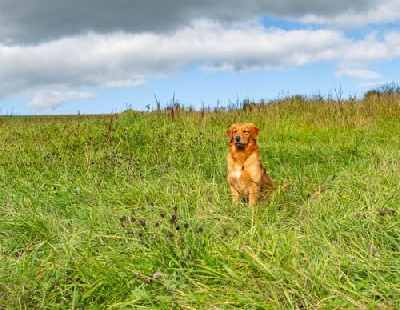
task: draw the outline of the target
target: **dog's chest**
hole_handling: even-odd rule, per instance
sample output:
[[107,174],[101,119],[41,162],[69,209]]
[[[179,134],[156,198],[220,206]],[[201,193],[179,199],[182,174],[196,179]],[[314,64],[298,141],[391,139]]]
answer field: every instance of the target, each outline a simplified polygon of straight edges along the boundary
[[239,180],[242,175],[244,168],[244,166],[235,166],[235,169],[230,172],[231,174],[231,178]]
[[233,171],[232,176],[234,177],[232,178],[239,179],[242,173],[240,170]]

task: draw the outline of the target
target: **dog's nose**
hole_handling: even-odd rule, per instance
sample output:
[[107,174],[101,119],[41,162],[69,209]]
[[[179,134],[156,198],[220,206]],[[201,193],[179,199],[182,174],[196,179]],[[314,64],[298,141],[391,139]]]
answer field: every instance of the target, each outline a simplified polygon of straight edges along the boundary
[[240,136],[236,136],[235,139],[235,140],[237,143],[240,142]]

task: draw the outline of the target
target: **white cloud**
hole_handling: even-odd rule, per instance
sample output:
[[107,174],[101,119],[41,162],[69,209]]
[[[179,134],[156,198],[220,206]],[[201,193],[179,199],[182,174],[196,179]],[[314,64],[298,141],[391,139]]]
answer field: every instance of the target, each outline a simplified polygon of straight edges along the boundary
[[358,78],[361,79],[378,79],[382,77],[375,71],[361,69],[347,68],[343,68],[338,71],[337,74],[339,76],[345,75]]
[[[335,30],[291,30],[267,29],[253,21],[248,23],[226,24],[204,20],[199,20],[174,32],[161,34],[151,33],[134,34],[121,32],[110,34],[89,33],[34,45],[0,45],[0,98],[15,95],[40,93],[29,102],[29,106],[36,108],[47,107],[56,107],[69,100],[80,99],[79,95],[68,93],[71,89],[94,87],[134,87],[146,85],[147,78],[171,76],[194,64],[201,64],[205,72],[220,71],[246,71],[264,69],[291,68],[324,61],[336,63],[339,68],[338,74],[353,76],[359,78],[376,78],[380,76],[376,73],[365,69],[367,65],[400,57],[400,33],[390,32],[380,37],[376,33],[359,40],[349,40],[342,32]],[[64,92],[42,93],[50,90],[64,90]]]
[[146,86],[147,84],[146,80],[144,78],[142,79],[138,78],[137,80],[132,80],[128,79],[124,80],[125,79],[117,80],[113,80],[107,81],[102,84],[100,84],[100,86],[110,88],[130,88]]
[[358,87],[370,89],[377,88],[380,86],[382,86],[384,83],[384,81],[382,80],[374,82],[369,82],[361,83],[357,84]]
[[97,97],[94,94],[86,92],[70,91],[61,92],[59,91],[43,91],[35,95],[27,104],[27,106],[35,110],[42,110],[51,109],[53,110],[64,104],[66,102],[72,101],[76,101],[88,99],[93,99]]
[[370,6],[366,5],[362,9],[361,5],[356,9],[348,9],[331,16],[320,14],[307,14],[299,19],[305,23],[316,23],[339,27],[348,28],[360,27],[371,24],[381,24],[397,22],[400,20],[400,0],[384,0],[378,2],[374,5]]
[[170,34],[133,34],[121,33],[102,35],[92,33],[58,40],[33,46],[0,46],[0,96],[12,95],[46,89],[68,89],[105,86],[114,87],[144,85],[146,78],[153,77],[170,76],[195,63],[211,63],[214,68],[228,68],[232,70],[243,71],[256,69],[299,66],[323,60],[336,60],[339,56],[341,50],[336,47],[346,44],[347,40],[337,32],[326,30],[309,31],[305,30],[293,31],[286,31],[274,29],[266,29],[261,26],[252,24],[229,27],[207,21],[198,21],[189,26]]
[[377,33],[372,33],[367,36],[362,40],[352,42],[351,46],[344,51],[342,61],[350,66],[362,66],[367,65],[371,63],[382,61],[387,61],[391,60],[400,56],[400,33],[391,31],[385,34],[379,39]]

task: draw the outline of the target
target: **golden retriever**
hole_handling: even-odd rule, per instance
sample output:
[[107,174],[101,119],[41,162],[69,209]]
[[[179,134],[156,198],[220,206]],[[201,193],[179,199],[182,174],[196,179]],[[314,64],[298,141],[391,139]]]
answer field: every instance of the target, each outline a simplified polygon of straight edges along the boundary
[[228,129],[227,134],[229,138],[228,154],[227,158],[228,166],[228,183],[229,181],[232,197],[232,201],[235,202],[242,196],[248,198],[250,208],[256,206],[261,184],[262,185],[273,186],[274,184],[266,172],[261,163],[259,151],[256,143],[256,139],[259,133],[259,129],[252,123],[243,123],[241,124],[234,124]]

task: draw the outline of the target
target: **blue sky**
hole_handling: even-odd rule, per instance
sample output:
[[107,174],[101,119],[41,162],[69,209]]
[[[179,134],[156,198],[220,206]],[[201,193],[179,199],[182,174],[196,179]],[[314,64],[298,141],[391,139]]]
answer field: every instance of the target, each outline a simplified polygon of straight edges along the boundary
[[224,105],[244,99],[259,100],[299,94],[306,95],[319,95],[335,97],[340,90],[343,96],[361,96],[364,92],[381,84],[400,81],[400,0],[362,1],[326,3],[310,0],[304,1],[282,0],[278,6],[273,0],[226,1],[158,1],[114,0],[112,7],[107,0],[66,1],[55,5],[51,0],[23,1],[0,0],[0,114],[85,114],[119,112],[129,107],[140,110],[155,106],[155,95],[164,107],[169,104],[174,96],[178,102],[195,107]]

